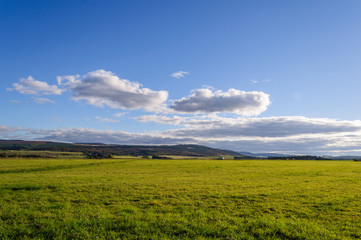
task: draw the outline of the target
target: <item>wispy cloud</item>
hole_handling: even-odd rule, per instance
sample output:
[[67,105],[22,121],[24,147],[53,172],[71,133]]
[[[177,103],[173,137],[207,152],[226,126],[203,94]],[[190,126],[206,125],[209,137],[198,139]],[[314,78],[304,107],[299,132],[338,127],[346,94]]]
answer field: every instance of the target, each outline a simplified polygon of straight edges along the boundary
[[266,79],[261,81],[253,79],[249,80],[252,82],[250,83],[256,84],[262,82],[263,83],[267,83],[271,81],[270,79]]
[[8,102],[13,103],[17,103],[18,104],[22,102],[18,100],[11,100]]
[[178,71],[178,72],[173,73],[169,76],[179,79],[185,77],[185,75],[189,74],[189,72],[182,71]]
[[114,117],[120,118],[121,117],[127,114],[127,112],[120,112],[115,114],[114,113]]
[[112,119],[104,118],[97,116],[96,118],[99,122],[108,123],[116,123],[120,121],[118,120]]
[[260,82],[257,80],[252,79],[251,82],[251,83],[256,84]]
[[51,103],[55,103],[54,101],[47,98],[33,98],[33,101],[39,104]]
[[251,91],[253,92],[247,92],[235,89],[230,89],[224,92],[220,90],[216,91],[206,88],[201,89],[196,89],[187,97],[174,101],[170,108],[177,112],[184,113],[235,113],[241,115],[248,116],[252,116],[257,115],[265,111],[270,104],[269,95],[263,92]]
[[62,118],[57,116],[53,116],[51,117],[52,121],[57,122],[62,122],[65,120]]
[[66,90],[64,89],[57,88],[59,87],[55,85],[50,85],[46,82],[36,80],[31,76],[27,77],[29,78],[21,78],[19,82],[13,84],[13,88],[7,88],[8,92],[9,91],[15,90],[22,94],[33,95],[39,96],[42,95],[60,95]]
[[183,123],[189,118],[186,118],[178,116],[174,116],[170,117],[162,115],[144,115],[134,118],[138,121],[143,122],[155,122],[165,124],[178,125]]

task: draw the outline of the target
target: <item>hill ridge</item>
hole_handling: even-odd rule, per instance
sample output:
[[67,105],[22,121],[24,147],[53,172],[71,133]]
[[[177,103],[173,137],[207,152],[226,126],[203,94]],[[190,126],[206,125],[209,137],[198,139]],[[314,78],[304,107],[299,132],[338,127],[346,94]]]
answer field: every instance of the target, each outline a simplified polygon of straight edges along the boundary
[[0,150],[21,150],[44,151],[55,151],[74,152],[95,153],[119,155],[143,156],[166,155],[184,156],[205,157],[213,156],[217,157],[224,156],[229,156],[243,158],[250,157],[234,151],[219,149],[209,147],[195,144],[158,145],[122,145],[114,144],[92,143],[69,143],[46,141],[35,141],[13,140],[0,140]]

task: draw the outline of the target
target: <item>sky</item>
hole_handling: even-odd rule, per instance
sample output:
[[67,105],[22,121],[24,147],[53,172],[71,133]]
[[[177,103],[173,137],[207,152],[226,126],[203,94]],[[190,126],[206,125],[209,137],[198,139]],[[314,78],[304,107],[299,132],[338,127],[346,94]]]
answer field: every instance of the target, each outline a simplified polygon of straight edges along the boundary
[[237,151],[322,155],[361,155],[361,64],[361,0],[319,0],[273,0],[240,1],[200,0],[160,1],[156,0],[114,1],[101,0],[78,1],[0,0],[0,117],[0,139],[47,140],[51,141],[120,144],[198,144]]

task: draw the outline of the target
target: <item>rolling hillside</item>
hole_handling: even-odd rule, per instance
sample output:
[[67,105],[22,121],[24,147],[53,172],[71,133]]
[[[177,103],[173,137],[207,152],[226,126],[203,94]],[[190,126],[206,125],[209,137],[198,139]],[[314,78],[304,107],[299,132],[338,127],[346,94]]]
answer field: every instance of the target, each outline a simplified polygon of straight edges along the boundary
[[93,153],[119,155],[142,156],[169,155],[182,156],[207,157],[211,156],[215,157],[220,156],[231,156],[241,158],[247,158],[247,156],[239,153],[227,150],[216,149],[204,146],[196,145],[160,145],[156,146],[144,145],[110,145],[94,143],[65,143],[41,141],[4,140],[0,140],[0,150],[4,151],[9,150],[45,151],[74,152]]

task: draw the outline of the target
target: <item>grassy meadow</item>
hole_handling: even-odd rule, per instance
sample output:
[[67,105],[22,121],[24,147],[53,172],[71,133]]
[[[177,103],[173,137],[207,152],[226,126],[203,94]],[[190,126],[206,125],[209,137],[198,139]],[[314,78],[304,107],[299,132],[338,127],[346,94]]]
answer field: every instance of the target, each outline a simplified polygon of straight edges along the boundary
[[291,161],[247,160],[174,160],[130,159],[0,159],[0,239],[217,239],[354,239],[361,238],[361,163],[350,161]]

